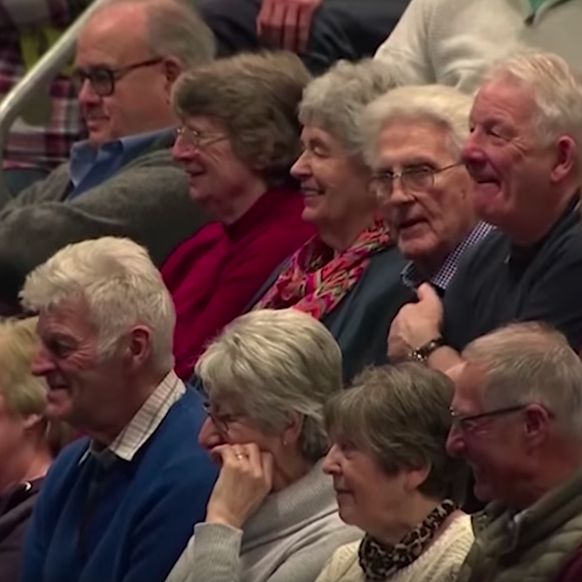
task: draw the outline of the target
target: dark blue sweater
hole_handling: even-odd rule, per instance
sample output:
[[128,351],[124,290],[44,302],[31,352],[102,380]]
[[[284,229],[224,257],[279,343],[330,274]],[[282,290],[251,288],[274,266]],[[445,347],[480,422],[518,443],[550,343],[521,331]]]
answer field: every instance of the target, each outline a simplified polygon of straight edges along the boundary
[[138,452],[131,462],[115,458],[112,465],[104,469],[92,454],[79,464],[88,446],[88,438],[77,441],[62,452],[48,474],[35,507],[25,546],[22,582],[163,582],[192,535],[194,524],[204,519],[206,506],[217,472],[206,452],[198,446],[197,436],[204,417],[200,397],[189,389],[184,396],[174,404],[156,431]]

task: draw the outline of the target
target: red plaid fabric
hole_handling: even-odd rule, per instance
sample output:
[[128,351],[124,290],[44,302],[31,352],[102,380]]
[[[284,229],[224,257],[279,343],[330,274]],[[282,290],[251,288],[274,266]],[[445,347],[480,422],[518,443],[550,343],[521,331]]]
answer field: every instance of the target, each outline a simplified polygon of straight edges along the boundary
[[[68,159],[71,145],[80,139],[81,124],[76,95],[67,76],[59,74],[46,89],[50,99],[50,118],[47,124],[41,127],[29,125],[21,119],[17,120],[12,127],[4,152],[4,168],[27,167],[37,167],[52,169]],[[52,26],[65,30],[92,0],[0,0],[0,99],[25,76],[26,70],[21,48],[20,37],[22,30],[40,30],[44,27]]]

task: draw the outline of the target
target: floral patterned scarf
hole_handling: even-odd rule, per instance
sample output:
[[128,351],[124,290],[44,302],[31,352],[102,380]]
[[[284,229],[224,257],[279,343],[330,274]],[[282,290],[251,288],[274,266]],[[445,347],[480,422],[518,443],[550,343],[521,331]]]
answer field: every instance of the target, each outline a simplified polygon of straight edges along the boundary
[[294,254],[289,263],[273,285],[253,309],[268,308],[279,309],[292,307],[309,314],[319,320],[334,309],[356,284],[365,270],[371,258],[375,254],[392,245],[388,229],[382,222],[378,223],[362,232],[351,247],[340,253],[336,253],[316,236],[309,241]]

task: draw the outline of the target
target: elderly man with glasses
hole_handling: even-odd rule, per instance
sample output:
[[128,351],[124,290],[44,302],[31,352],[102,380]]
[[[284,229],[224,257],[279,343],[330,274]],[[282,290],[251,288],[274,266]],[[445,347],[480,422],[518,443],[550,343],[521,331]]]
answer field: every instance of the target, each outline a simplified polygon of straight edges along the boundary
[[450,371],[456,385],[451,408],[453,420],[447,443],[449,453],[466,459],[473,471],[475,480],[474,493],[483,501],[492,502],[473,521],[476,541],[456,579],[461,582],[536,580],[540,582],[578,582],[582,578],[582,363],[563,335],[542,323],[520,323],[507,326],[471,342],[462,352],[464,362]]
[[[478,220],[473,207],[471,178],[461,161],[461,145],[467,134],[470,98],[449,87],[441,86],[408,86],[392,90],[372,103],[365,112],[362,127],[367,161],[373,171],[372,185],[380,202],[382,211],[391,233],[402,254],[408,261],[401,274],[401,283],[410,289],[410,300],[414,297],[417,289],[422,283],[429,282],[440,296],[444,295],[462,257],[475,244],[483,239],[492,229],[489,225]],[[387,306],[388,326],[395,314],[392,306]]]
[[96,12],[81,31],[77,46],[72,81],[77,88],[80,108],[88,133],[88,140],[73,145],[70,161],[54,171],[44,180],[34,184],[12,200],[0,200],[0,299],[6,312],[17,306],[17,295],[27,273],[67,244],[106,235],[127,236],[145,245],[158,266],[181,240],[193,234],[206,221],[204,214],[190,198],[186,176],[172,160],[170,151],[175,135],[173,129],[177,122],[169,102],[172,86],[183,69],[210,62],[215,54],[212,33],[189,4],[180,0],[112,0]]

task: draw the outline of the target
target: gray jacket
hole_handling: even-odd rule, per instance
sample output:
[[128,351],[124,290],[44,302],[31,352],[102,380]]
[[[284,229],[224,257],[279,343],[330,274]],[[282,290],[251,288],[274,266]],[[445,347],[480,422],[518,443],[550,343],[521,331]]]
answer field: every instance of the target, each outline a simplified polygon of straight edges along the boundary
[[0,302],[13,307],[17,305],[17,296],[27,274],[67,244],[108,235],[129,237],[147,248],[154,262],[159,266],[178,243],[195,233],[207,220],[203,212],[189,197],[189,189],[185,173],[172,160],[167,139],[157,141],[141,155],[129,162],[103,183],[69,200],[67,196],[70,188],[69,165],[65,164],[54,170],[46,179],[32,185],[0,209]]

